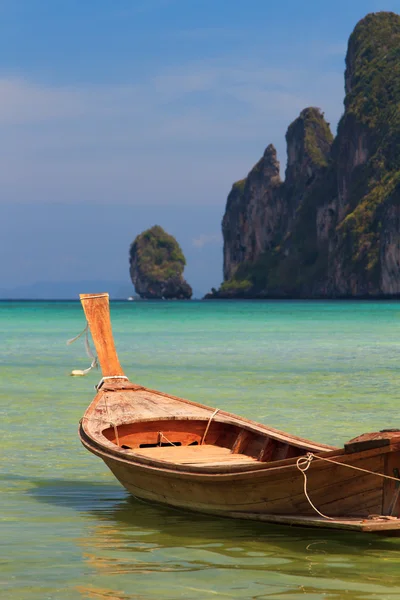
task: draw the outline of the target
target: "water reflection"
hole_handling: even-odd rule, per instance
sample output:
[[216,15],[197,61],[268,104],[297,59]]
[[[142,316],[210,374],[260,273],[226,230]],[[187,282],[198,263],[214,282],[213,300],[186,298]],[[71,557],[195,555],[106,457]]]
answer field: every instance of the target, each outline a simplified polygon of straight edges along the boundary
[[132,599],[221,598],[291,598],[297,594],[310,599],[337,599],[345,597],[355,600],[399,598],[400,578],[397,567],[400,559],[400,540],[368,534],[316,530],[217,518],[204,515],[187,513],[138,501],[129,497],[115,484],[81,481],[43,480],[31,481],[29,492],[37,501],[73,509],[85,517],[85,530],[76,542],[81,549],[88,571],[86,583],[76,587],[82,598]]

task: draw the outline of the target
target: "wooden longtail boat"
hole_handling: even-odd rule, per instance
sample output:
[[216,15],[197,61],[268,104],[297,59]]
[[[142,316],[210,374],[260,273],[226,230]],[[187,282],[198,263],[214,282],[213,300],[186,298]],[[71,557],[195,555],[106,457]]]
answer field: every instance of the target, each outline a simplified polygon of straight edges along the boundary
[[387,430],[362,435],[337,448],[303,439],[229,413],[131,383],[124,374],[116,353],[111,328],[108,294],[81,294],[81,300],[97,353],[103,376],[98,386],[96,395],[80,422],[79,433],[83,446],[103,460],[123,486],[135,497],[183,509],[222,516],[296,525],[334,528],[363,531],[400,531],[400,430]]

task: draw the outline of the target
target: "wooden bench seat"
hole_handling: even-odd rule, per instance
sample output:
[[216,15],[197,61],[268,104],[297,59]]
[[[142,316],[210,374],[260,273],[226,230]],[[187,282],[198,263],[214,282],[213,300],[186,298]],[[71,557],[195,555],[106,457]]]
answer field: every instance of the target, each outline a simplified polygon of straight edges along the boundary
[[135,454],[156,460],[160,460],[180,464],[205,465],[219,465],[236,463],[253,463],[258,461],[254,458],[245,454],[234,453],[228,448],[218,446],[203,444],[205,445],[187,446],[175,446],[143,448],[135,449]]

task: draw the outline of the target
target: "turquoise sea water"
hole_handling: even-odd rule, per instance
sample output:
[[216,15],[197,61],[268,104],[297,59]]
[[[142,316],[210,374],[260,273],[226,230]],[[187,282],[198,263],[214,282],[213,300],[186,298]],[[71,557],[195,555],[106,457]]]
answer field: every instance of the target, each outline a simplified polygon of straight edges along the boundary
[[[86,368],[90,362],[80,341],[67,348],[65,341],[81,331],[85,324],[79,303],[4,303],[0,304],[0,441],[1,452],[0,495],[0,598],[7,600],[109,600],[242,599],[311,600],[334,599],[369,600],[400,599],[400,538],[294,528],[219,519],[152,506],[129,498],[100,460],[86,452],[77,441],[77,423],[94,395],[93,385],[101,378],[97,371],[83,378],[70,378],[70,370]],[[113,328],[121,362],[132,381],[237,413],[308,438],[338,445],[362,432],[400,426],[400,303],[335,302],[135,302],[111,304]]]

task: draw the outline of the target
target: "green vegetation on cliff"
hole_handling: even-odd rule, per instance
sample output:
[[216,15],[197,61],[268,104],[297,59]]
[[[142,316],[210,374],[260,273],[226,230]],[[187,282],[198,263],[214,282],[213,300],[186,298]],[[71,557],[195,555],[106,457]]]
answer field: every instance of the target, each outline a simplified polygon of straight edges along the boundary
[[181,276],[185,267],[186,261],[181,249],[174,237],[166,233],[162,227],[156,225],[137,236],[130,248],[130,257],[135,256],[138,268],[143,276],[150,282],[155,282],[164,281],[172,277]]
[[393,138],[393,125],[399,125],[400,121],[399,107],[400,93],[400,16],[390,12],[381,12],[368,15],[357,24],[349,40],[346,62],[346,93],[345,104],[347,116],[354,115],[358,121],[373,130],[379,144],[387,147],[390,138]]
[[137,236],[130,248],[130,274],[137,293],[143,298],[150,299],[190,299],[192,295],[192,289],[182,276],[186,261],[179,245],[173,236],[169,235],[159,226],[154,226]]
[[314,165],[321,167],[328,165],[327,155],[329,154],[331,145],[333,141],[333,136],[328,123],[325,121],[323,113],[317,107],[308,107],[301,112],[299,117],[290,125],[287,131],[286,138],[288,142],[293,138],[302,139],[304,146],[303,151],[305,155],[309,157]]
[[379,260],[383,213],[382,208],[386,200],[394,195],[400,180],[400,16],[393,13],[381,13],[368,15],[357,24],[350,38],[346,62],[346,84],[347,94],[345,100],[346,111],[340,123],[338,136],[345,136],[347,128],[357,129],[364,139],[365,151],[369,154],[366,163],[354,174],[348,213],[338,228],[339,240],[351,271],[371,284],[373,289],[379,289],[381,272]]
[[243,179],[238,181],[233,184],[232,189],[240,193],[243,193],[245,186],[246,182],[246,178]]
[[[386,11],[368,15],[358,23],[350,37],[346,59],[344,114],[341,119],[335,141],[319,109],[305,108],[287,130],[288,162],[283,190],[287,209],[279,238],[256,253],[243,245],[240,231],[228,232],[223,242],[232,244],[225,253],[231,263],[224,265],[224,273],[229,273],[220,290],[220,295],[235,295],[251,297],[286,296],[293,297],[377,296],[400,292],[400,16]],[[239,181],[233,188],[241,192],[241,201],[227,205],[226,212],[251,204],[258,221],[261,213],[253,206],[263,187],[251,190]],[[237,215],[235,222],[246,228],[246,239],[251,239],[250,231],[257,229],[257,223]],[[271,215],[280,198],[273,196],[267,209]],[[258,226],[257,240],[262,234]],[[225,222],[234,221],[224,217]]]
[[[312,107],[303,110],[298,118],[289,126],[286,136],[289,156],[286,181],[282,184],[284,202],[287,208],[292,207],[295,226],[291,231],[285,230],[281,239],[275,236],[276,242],[253,260],[243,260],[234,271],[233,277],[224,281],[220,289],[220,295],[229,296],[237,296],[262,297],[267,289],[270,296],[288,296],[295,295],[297,290],[312,278],[320,275],[326,265],[326,260],[320,257],[317,248],[316,213],[320,194],[326,199],[332,192],[332,184],[335,180],[332,176],[330,154],[333,136],[323,114],[318,108]],[[244,180],[234,184],[232,192],[240,192],[242,204],[246,202]],[[227,211],[233,210],[232,198],[237,197],[231,195],[231,201],[227,206]],[[290,252],[285,251],[290,244]]]

